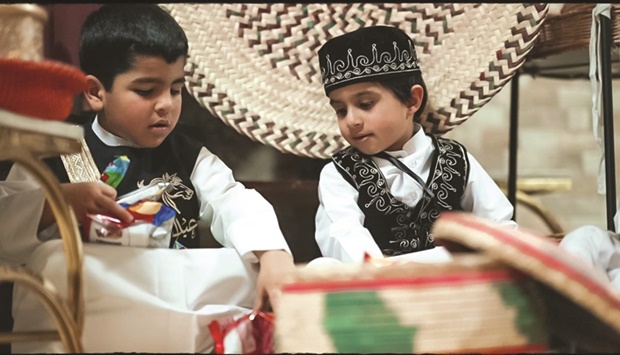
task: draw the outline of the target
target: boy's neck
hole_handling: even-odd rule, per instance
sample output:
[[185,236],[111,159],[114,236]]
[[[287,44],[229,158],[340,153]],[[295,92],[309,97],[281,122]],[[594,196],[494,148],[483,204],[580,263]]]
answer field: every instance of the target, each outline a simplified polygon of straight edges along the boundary
[[93,131],[101,141],[105,144],[109,146],[125,146],[137,148],[142,148],[131,141],[116,135],[105,128],[101,125],[98,114],[93,121],[92,126]]

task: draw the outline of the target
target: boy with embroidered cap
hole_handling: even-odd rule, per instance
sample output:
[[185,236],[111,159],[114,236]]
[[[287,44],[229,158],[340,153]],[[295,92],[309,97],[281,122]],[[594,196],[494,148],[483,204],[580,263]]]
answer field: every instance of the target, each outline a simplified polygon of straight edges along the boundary
[[320,204],[316,216],[315,238],[324,256],[347,262],[362,261],[365,252],[374,257],[395,256],[434,248],[435,244],[431,229],[434,222],[442,211],[466,211],[516,229],[516,223],[512,221],[513,207],[497,185],[465,147],[454,140],[427,135],[416,121],[424,109],[427,99],[426,89],[412,39],[398,28],[387,26],[375,26],[360,29],[329,40],[318,51],[324,89],[337,118],[340,132],[350,146],[335,154],[320,174],[318,191]]

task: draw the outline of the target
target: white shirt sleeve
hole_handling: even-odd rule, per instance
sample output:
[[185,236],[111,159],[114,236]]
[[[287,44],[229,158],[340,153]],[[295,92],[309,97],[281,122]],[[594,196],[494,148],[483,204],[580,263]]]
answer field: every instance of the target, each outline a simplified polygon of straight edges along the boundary
[[365,217],[357,203],[358,192],[339,173],[331,161],[322,170],[320,174],[318,189],[319,206],[317,212],[315,221],[316,223],[315,238],[323,256],[337,259],[344,262],[359,262],[363,260],[364,251],[375,257],[382,257],[381,251],[368,230],[363,226]]
[[470,212],[475,215],[507,227],[516,228],[517,226],[516,222],[511,219],[513,214],[514,208],[503,192],[478,162],[471,154],[467,153],[470,165],[470,169],[468,181],[463,195],[461,199],[461,204],[464,211]]
[[203,147],[198,156],[194,170],[190,178],[196,190],[197,196],[200,202],[200,219],[209,224],[214,238],[225,247],[235,248],[242,257],[249,261],[258,262],[253,251],[272,250],[285,250],[290,253],[290,249],[279,227],[278,220],[272,205],[261,195],[253,189],[247,189],[242,183],[235,181],[231,170],[215,155]]
[[38,227],[45,201],[45,196],[37,180],[20,164],[16,163],[12,167],[6,180],[0,182],[0,226],[0,257],[3,261],[16,265],[24,264],[36,247],[42,243],[37,236]]

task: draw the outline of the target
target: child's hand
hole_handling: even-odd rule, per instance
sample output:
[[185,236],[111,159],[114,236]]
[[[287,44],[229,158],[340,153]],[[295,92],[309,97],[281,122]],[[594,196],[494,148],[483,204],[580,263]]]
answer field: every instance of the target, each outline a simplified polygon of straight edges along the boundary
[[116,202],[117,191],[110,186],[97,182],[88,182],[86,183],[75,183],[61,184],[61,188],[68,201],[72,206],[79,222],[83,222],[86,214],[102,214],[117,218],[122,221],[129,223],[133,220],[133,216]]
[[[87,182],[83,183],[67,183],[61,184],[61,190],[67,201],[71,205],[80,224],[84,221],[86,214],[102,214],[117,218],[122,221],[129,223],[133,220],[133,216],[126,210],[119,205],[115,200],[117,193],[115,189],[105,184],[97,182]],[[55,220],[51,208],[47,202],[46,202],[39,227],[39,231],[52,224]]]
[[285,278],[294,271],[295,267],[292,256],[287,252],[283,250],[271,250],[267,251],[254,251],[259,259],[260,267],[257,283],[257,296],[253,311],[258,313],[263,307],[263,302],[266,297],[274,310],[278,307],[278,303],[281,295],[281,287]]

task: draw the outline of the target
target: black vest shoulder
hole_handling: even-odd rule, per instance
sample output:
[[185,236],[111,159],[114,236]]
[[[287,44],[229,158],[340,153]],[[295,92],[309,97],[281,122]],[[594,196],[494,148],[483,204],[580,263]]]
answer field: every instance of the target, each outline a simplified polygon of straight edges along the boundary
[[434,237],[430,231],[433,224],[443,210],[461,210],[460,200],[465,190],[469,173],[469,163],[466,150],[461,144],[453,140],[432,137],[435,150],[431,164],[431,172],[426,182],[434,197],[425,192],[417,205],[411,208],[397,199],[390,193],[387,181],[372,159],[353,147],[349,147],[334,155],[332,159],[341,176],[359,191],[358,205],[365,215],[364,225],[370,232],[385,255],[397,255],[434,248]]

